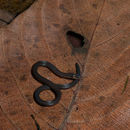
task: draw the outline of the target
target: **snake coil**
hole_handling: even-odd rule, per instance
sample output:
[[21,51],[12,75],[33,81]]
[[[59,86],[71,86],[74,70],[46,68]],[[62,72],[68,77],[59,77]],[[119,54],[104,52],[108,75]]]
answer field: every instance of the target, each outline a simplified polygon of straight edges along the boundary
[[[45,106],[45,107],[57,105],[56,104],[60,101],[61,97],[61,91],[59,90],[64,89],[68,89],[72,87],[78,83],[80,78],[80,68],[77,62],[75,65],[76,69],[76,74],[70,73],[66,73],[62,72],[55,67],[54,65],[49,62],[45,61],[39,61],[35,63],[32,67],[31,72],[34,79],[38,81],[38,82],[42,84],[42,86],[41,86],[35,90],[33,95],[35,102],[41,106]],[[43,77],[38,73],[38,69],[40,66],[45,67],[46,67],[56,75],[62,78],[70,79],[73,81],[67,84],[56,84],[49,80]],[[45,101],[40,98],[40,96],[39,96],[42,91],[46,91],[44,90],[50,90],[54,93],[55,97],[55,99],[49,101]]]

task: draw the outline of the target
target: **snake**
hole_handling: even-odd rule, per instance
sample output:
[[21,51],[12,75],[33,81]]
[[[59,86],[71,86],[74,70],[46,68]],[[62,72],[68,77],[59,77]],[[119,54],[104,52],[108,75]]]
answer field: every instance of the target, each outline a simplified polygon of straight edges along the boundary
[[[75,64],[76,70],[76,74],[72,73],[66,73],[62,72],[54,66],[54,65],[47,61],[40,61],[36,62],[36,63],[32,65],[31,72],[32,75],[35,80],[42,84],[42,85],[35,90],[33,94],[34,101],[39,105],[42,106],[47,107],[56,105],[60,100],[61,98],[61,94],[62,96],[61,90],[63,90],[71,88],[77,84],[79,82],[80,78],[80,68],[78,63]],[[54,83],[51,81],[42,76],[38,73],[38,68],[40,67],[45,67],[47,68],[53,73],[57,76],[61,78],[69,79],[72,80],[70,83],[66,84],[58,84]],[[49,90],[53,92],[55,96],[56,97],[52,100],[46,101],[41,99],[40,97],[40,93],[46,90]]]

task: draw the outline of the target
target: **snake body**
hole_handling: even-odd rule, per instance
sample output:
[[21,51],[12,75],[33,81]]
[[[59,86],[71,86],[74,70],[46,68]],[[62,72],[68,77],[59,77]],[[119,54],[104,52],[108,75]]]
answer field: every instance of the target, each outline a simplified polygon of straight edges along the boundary
[[[78,64],[77,63],[75,64],[76,70],[76,74],[70,73],[66,73],[62,72],[55,67],[54,65],[47,61],[39,61],[35,63],[32,67],[31,71],[33,78],[42,84],[42,86],[41,86],[35,90],[34,94],[33,95],[34,99],[36,103],[42,106],[52,106],[58,103],[61,97],[61,91],[59,90],[64,89],[68,89],[72,87],[78,83],[80,78],[80,68]],[[62,78],[70,79],[73,81],[67,84],[56,84],[40,75],[38,72],[38,68],[41,66],[42,67],[46,67],[56,75]],[[45,101],[40,98],[40,96],[39,96],[42,91],[46,91],[44,90],[51,90],[55,95],[55,99],[54,99],[50,101]]]

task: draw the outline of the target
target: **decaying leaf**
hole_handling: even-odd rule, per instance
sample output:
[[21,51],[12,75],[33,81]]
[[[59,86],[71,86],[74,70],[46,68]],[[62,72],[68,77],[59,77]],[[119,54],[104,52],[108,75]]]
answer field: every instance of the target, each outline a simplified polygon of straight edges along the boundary
[[[79,130],[77,129],[88,130],[107,130],[105,129],[114,130],[126,130],[130,128],[129,119],[130,108],[129,95],[129,91],[130,81],[127,85],[127,91],[121,95],[122,87],[130,70],[130,15],[129,0],[66,0],[62,1],[50,0],[38,0],[26,11],[19,16],[7,26],[0,29],[0,97],[0,128],[5,129],[20,129],[35,130],[36,126],[30,115],[34,115],[39,125],[42,130],[48,129]],[[59,104],[49,108],[40,106],[35,103],[33,99],[33,91],[41,85],[31,77],[31,66],[39,60],[45,60],[50,62],[63,72],[75,72],[75,63],[79,62],[82,73],[82,77],[78,85],[70,89],[63,91],[62,98]],[[61,84],[67,83],[68,80],[61,79],[50,73],[50,71],[44,68],[39,69],[40,74],[56,83]],[[82,36],[87,40],[81,48],[80,45],[79,39],[72,38],[68,40],[66,35],[68,31],[72,31]],[[49,98],[53,95],[49,92],[41,93],[41,97]],[[75,45],[76,40],[76,48],[71,44]]]

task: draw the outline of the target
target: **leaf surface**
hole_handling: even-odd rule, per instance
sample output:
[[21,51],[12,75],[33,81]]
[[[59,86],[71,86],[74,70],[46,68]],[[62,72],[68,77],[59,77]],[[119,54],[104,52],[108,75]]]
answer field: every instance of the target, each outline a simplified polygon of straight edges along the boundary
[[[70,0],[61,1],[49,0],[37,0],[30,8],[20,15],[9,25],[0,29],[0,75],[0,119],[3,123],[0,123],[0,128],[5,129],[36,129],[35,123],[31,116],[33,114],[41,129],[70,129],[74,130],[83,129],[119,129],[124,130],[129,129],[129,95],[129,90],[130,82],[128,81],[126,88],[123,94],[121,94],[127,77],[130,72],[130,25],[128,21],[130,21],[130,13],[129,6],[130,2],[127,0],[118,1],[118,0]],[[78,85],[70,89],[62,91],[62,98],[59,104],[49,108],[38,106],[33,99],[33,93],[36,88],[40,86],[40,84],[32,78],[30,70],[32,65],[39,60],[49,61],[62,71],[65,72],[71,72],[75,73],[75,62],[79,63],[82,71],[82,77]],[[85,45],[80,48],[74,48],[68,40],[66,34],[69,31],[73,31],[82,35],[85,39]],[[56,83],[63,84],[69,81],[57,77],[48,70],[44,68],[39,68],[40,74]],[[49,98],[53,97],[52,93],[47,92],[40,95],[44,98]]]

